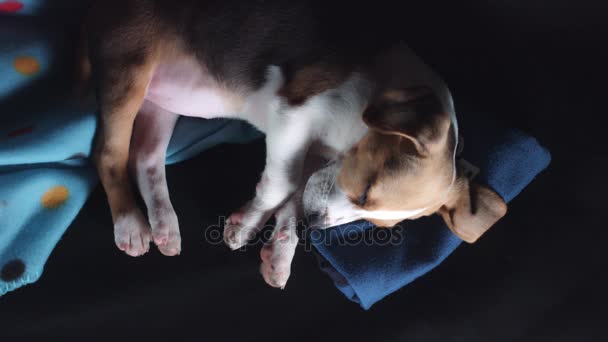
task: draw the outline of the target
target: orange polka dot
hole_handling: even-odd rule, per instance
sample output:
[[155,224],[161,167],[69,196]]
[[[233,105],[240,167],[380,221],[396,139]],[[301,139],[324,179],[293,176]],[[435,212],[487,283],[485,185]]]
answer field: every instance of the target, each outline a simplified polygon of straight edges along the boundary
[[14,59],[14,66],[17,71],[22,74],[27,76],[32,75],[40,71],[40,65],[38,61],[34,58],[29,56],[20,56]]
[[60,185],[62,186],[56,186],[46,191],[43,195],[41,199],[42,206],[49,209],[56,208],[60,206],[68,199],[69,195],[69,191],[67,187]]

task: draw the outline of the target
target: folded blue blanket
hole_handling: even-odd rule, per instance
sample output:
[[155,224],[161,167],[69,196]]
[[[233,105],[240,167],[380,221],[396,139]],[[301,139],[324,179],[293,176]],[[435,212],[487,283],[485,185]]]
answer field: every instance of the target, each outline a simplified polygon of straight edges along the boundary
[[[21,13],[31,16],[42,10],[53,9],[49,2],[42,0],[11,1],[7,6],[0,0],[0,295],[38,279],[51,252],[67,228],[80,210],[97,181],[97,177],[88,160],[96,123],[93,102],[83,108],[66,98],[64,104],[53,106],[44,111],[23,112],[2,105],[3,101],[48,74],[54,45],[49,42],[57,37],[33,24],[18,28],[13,17],[10,25],[3,25],[2,12]],[[372,244],[356,242],[372,227],[367,222],[360,222],[310,234],[310,239],[322,260],[321,265],[330,275],[339,289],[349,298],[367,309],[374,303],[432,269],[453,251],[460,242],[438,218],[433,217],[404,223],[392,235],[401,234],[399,239],[391,244]],[[469,122],[459,113],[461,132],[467,140],[464,156],[482,169],[478,179],[484,181],[508,201],[515,197],[549,162],[549,154],[534,139],[516,131],[501,130],[488,123]],[[190,158],[204,150],[221,143],[246,143],[262,135],[242,121],[208,120],[182,117],[178,123],[167,153],[167,164]],[[28,100],[44,103],[48,96],[43,93],[29,93]],[[68,0],[56,3],[65,7]]]

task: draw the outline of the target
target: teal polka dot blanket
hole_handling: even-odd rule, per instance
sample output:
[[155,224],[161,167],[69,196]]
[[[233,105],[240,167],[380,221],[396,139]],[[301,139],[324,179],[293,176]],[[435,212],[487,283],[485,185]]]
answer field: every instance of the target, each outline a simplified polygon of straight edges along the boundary
[[[65,88],[70,69],[54,60],[64,58],[70,61],[69,54],[60,54],[57,50],[70,48],[71,43],[62,31],[63,27],[48,24],[44,17],[50,11],[58,10],[56,6],[48,8],[45,1],[0,1],[0,295],[39,279],[46,261],[56,244],[82,207],[98,180],[96,173],[89,160],[96,123],[93,101],[75,104],[66,96],[59,100],[49,98],[61,93],[53,88]],[[171,164],[191,157],[208,148],[225,142],[244,143],[259,137],[260,133],[244,122],[237,121],[182,118],[177,125],[167,153],[167,163]],[[42,90],[35,88],[35,84],[44,84]]]
[[[71,60],[69,51],[74,49],[73,42],[58,18],[69,18],[81,2],[74,0],[0,0],[0,295],[38,280],[48,258],[56,244],[82,207],[98,180],[89,160],[96,122],[94,101],[76,101],[69,92]],[[431,217],[405,223],[392,234],[401,238],[389,244],[369,244],[364,237],[375,230],[368,222],[358,222],[322,231],[309,231],[307,237],[320,259],[320,268],[328,274],[336,286],[345,296],[365,309],[434,268],[462,242],[448,230],[440,219]],[[467,117],[459,113],[460,126],[467,143],[463,156],[480,168],[479,180],[489,185],[508,202],[512,200],[550,163],[550,155],[535,139],[517,131],[496,127],[489,123],[468,122]],[[204,150],[222,143],[246,143],[262,135],[244,122],[217,119],[209,120],[181,117],[167,151],[167,165],[190,158]]]

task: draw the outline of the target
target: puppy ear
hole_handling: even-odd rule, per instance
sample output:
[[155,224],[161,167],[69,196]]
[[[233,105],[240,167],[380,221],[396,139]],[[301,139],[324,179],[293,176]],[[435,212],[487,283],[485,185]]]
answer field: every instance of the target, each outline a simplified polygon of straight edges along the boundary
[[376,96],[363,115],[364,122],[371,128],[385,134],[394,134],[399,135],[412,141],[421,155],[427,155],[435,146],[439,146],[442,138],[446,136],[450,125],[451,121],[440,100],[429,87],[421,86],[399,89],[388,89]]
[[500,196],[488,187],[475,183],[471,183],[466,177],[462,177],[457,180],[452,189],[448,202],[441,207],[438,212],[443,218],[447,225],[453,233],[463,240],[469,243],[473,243],[501,218],[507,213],[507,205]]

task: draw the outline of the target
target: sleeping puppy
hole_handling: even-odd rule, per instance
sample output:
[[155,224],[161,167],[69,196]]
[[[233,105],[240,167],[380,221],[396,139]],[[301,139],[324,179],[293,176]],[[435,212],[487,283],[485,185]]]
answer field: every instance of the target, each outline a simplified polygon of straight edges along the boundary
[[[456,168],[455,155],[458,131],[451,97],[445,84],[404,45],[365,20],[365,10],[358,15],[314,1],[282,1],[110,0],[93,4],[86,23],[87,54],[84,65],[90,63],[100,111],[100,121],[93,156],[110,205],[117,247],[133,257],[146,253],[152,240],[164,255],[180,254],[181,242],[177,218],[169,197],[164,168],[165,152],[179,115],[207,118],[231,118],[246,120],[266,134],[266,164],[254,198],[227,219],[223,239],[232,250],[245,245],[274,213],[278,222],[269,244],[262,249],[262,272],[269,285],[284,287],[297,242],[295,225],[302,208],[312,225],[323,228],[364,218],[382,227],[390,227],[403,220],[439,213],[453,232],[466,241],[473,242],[506,213],[506,204],[495,192],[481,185],[472,183]],[[130,170],[147,207],[147,217],[137,208],[129,174]],[[318,164],[318,160],[330,160],[328,164]]]

